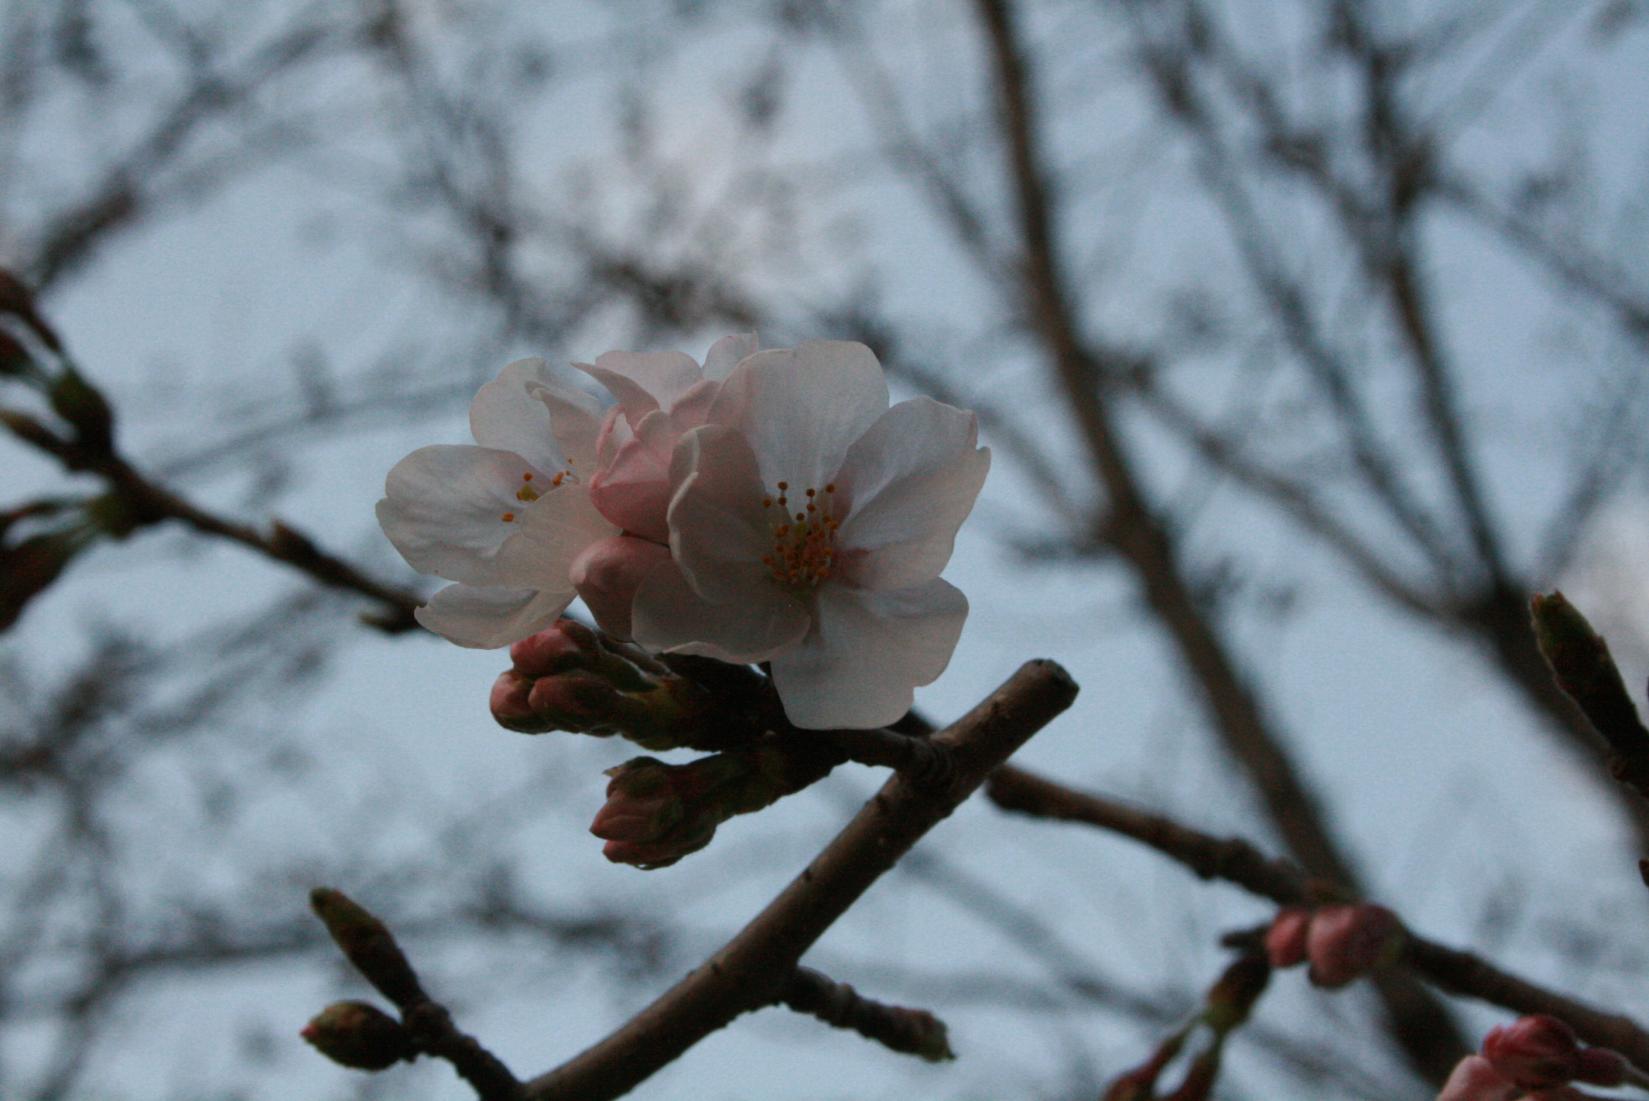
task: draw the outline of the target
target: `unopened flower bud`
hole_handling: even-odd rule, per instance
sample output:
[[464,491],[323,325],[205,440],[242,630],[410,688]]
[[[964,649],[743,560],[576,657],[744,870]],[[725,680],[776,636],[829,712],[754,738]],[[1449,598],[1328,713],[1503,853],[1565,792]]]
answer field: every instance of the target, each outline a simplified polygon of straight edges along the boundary
[[495,682],[489,702],[497,722],[509,729],[532,734],[558,730],[602,736],[620,735],[650,750],[688,747],[718,749],[757,737],[762,729],[733,721],[707,690],[633,646],[609,639],[576,622],[564,619],[511,647],[512,668]]
[[607,682],[595,674],[579,670],[560,675],[539,678],[534,682],[528,696],[530,707],[560,728],[573,730],[606,731],[614,724],[620,694]]
[[25,347],[3,329],[0,329],[0,376],[17,376],[30,374],[33,367],[33,360]]
[[539,716],[529,701],[534,682],[513,670],[504,671],[495,681],[489,696],[489,708],[495,720],[506,729],[524,733],[542,733],[554,729],[553,725]]
[[572,561],[569,577],[602,629],[619,638],[631,638],[632,608],[636,591],[647,574],[655,567],[670,558],[670,550],[661,544],[631,536],[620,535],[606,538],[594,543]]
[[1577,1077],[1581,1067],[1581,1052],[1577,1036],[1565,1022],[1548,1015],[1532,1015],[1490,1030],[1482,1043],[1482,1054],[1500,1074],[1524,1090],[1530,1090],[1563,1085]]
[[1307,907],[1292,906],[1281,909],[1274,919],[1265,936],[1265,947],[1271,966],[1278,969],[1293,967],[1306,959],[1308,930],[1313,912]]
[[328,1006],[301,1030],[300,1036],[333,1062],[356,1069],[375,1071],[384,1069],[400,1061],[412,1059],[416,1053],[407,1032],[399,1022],[369,1003],[343,1000]]
[[561,619],[544,630],[512,644],[509,651],[513,669],[524,676],[542,677],[593,664],[599,651],[595,633],[571,619]]
[[667,866],[708,844],[723,817],[701,774],[704,761],[674,767],[649,757],[641,757],[609,770],[607,800],[590,826],[591,833],[607,841],[602,853],[611,861],[649,869]]
[[0,267],[0,317],[9,315],[18,319],[44,344],[54,352],[61,352],[63,348],[61,341],[37,310],[32,293],[22,281],[8,270]]
[[1590,1047],[1581,1050],[1574,1079],[1588,1084],[1610,1087],[1622,1085],[1625,1080],[1628,1064],[1626,1059],[1619,1053],[1608,1048]]
[[0,544],[0,632],[9,629],[21,616],[26,606],[52,584],[76,556],[91,543],[89,533],[77,527],[43,533],[23,539],[12,545]]
[[102,453],[112,449],[114,417],[113,411],[101,392],[72,367],[66,367],[53,382],[48,392],[48,398],[54,411],[73,427],[78,443]]
[[315,888],[310,895],[312,909],[325,926],[334,941],[358,971],[387,996],[401,1005],[424,1000],[425,996],[413,970],[388,929],[379,919],[342,892],[331,888]]
[[1488,1060],[1479,1055],[1471,1055],[1460,1061],[1455,1067],[1435,1101],[1514,1101],[1523,1092],[1498,1072]]
[[1202,1020],[1218,1033],[1229,1032],[1246,1021],[1254,1005],[1269,983],[1271,967],[1267,960],[1256,955],[1242,955],[1230,964],[1206,994]]
[[1384,907],[1367,903],[1329,905],[1318,908],[1312,916],[1307,935],[1307,955],[1310,965],[1310,981],[1319,986],[1333,988],[1343,986],[1396,958],[1402,947],[1403,929],[1396,915]]

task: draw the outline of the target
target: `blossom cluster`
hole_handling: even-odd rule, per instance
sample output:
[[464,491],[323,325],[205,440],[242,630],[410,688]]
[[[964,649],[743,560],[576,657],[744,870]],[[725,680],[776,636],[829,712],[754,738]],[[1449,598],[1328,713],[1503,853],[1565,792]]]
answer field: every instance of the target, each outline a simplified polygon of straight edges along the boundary
[[954,651],[969,605],[960,591],[939,577],[990,466],[973,414],[923,397],[890,405],[887,384],[875,355],[862,344],[826,341],[760,351],[752,334],[718,340],[701,364],[684,354],[611,352],[577,368],[608,391],[608,407],[537,359],[514,362],[478,392],[469,414],[475,446],[431,446],[414,451],[390,471],[377,515],[387,536],[413,567],[453,581],[417,613],[422,625],[464,646],[501,648],[552,624],[577,595],[604,631],[657,652],[695,654],[735,663],[766,662],[790,720],[808,728],[875,727],[896,721],[912,704],[914,688],[937,679]]

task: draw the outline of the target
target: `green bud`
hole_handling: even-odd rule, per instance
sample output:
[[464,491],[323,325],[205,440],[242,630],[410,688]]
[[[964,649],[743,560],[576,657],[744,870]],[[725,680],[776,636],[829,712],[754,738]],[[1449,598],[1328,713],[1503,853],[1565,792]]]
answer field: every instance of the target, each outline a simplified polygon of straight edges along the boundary
[[371,1071],[382,1070],[403,1060],[410,1061],[417,1053],[406,1030],[398,1021],[369,1003],[354,1001],[341,1001],[328,1006],[301,1030],[300,1036],[333,1062],[352,1068]]
[[79,443],[100,452],[107,452],[112,449],[114,420],[113,411],[100,391],[71,366],[64,369],[48,390],[48,398],[55,412],[74,428]]
[[314,888],[310,897],[312,909],[326,927],[333,940],[359,972],[384,994],[400,1006],[425,1000],[425,996],[414,971],[385,925],[376,917],[342,892],[332,888]]

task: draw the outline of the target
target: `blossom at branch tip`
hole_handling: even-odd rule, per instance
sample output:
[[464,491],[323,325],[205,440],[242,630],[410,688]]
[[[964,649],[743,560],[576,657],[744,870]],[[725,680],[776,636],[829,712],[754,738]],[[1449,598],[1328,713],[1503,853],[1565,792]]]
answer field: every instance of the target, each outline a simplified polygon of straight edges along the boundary
[[553,378],[541,359],[513,362],[478,392],[470,408],[470,426],[477,445],[429,446],[413,452],[391,469],[376,514],[386,535],[413,568],[453,581],[415,614],[421,625],[461,645],[484,648],[507,645],[553,623],[575,596],[571,564],[589,545],[620,533],[592,504],[587,481],[594,470],[601,419],[596,399]]
[[1581,1048],[1576,1034],[1566,1023],[1552,1016],[1541,1014],[1522,1017],[1512,1023],[1495,1027],[1488,1032],[1482,1045],[1482,1053],[1500,1074],[1524,1089],[1538,1089],[1562,1085],[1578,1077],[1581,1067]]
[[682,436],[672,456],[668,523],[671,558],[648,571],[634,598],[634,637],[645,646],[739,663],[771,661],[772,677],[790,721],[808,728],[875,727],[895,721],[911,706],[915,687],[935,680],[949,661],[967,613],[967,599],[938,576],[949,560],[957,530],[974,504],[989,467],[989,450],[977,447],[977,420],[972,414],[923,397],[888,406],[887,384],[873,352],[858,343],[820,342],[756,353],[741,360],[712,401],[704,424]]

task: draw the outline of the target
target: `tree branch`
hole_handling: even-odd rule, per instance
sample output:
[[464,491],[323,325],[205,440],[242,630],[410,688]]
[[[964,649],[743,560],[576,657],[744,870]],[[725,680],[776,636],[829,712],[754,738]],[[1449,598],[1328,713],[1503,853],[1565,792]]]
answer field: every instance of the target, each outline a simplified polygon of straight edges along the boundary
[[[1080,823],[1133,839],[1184,865],[1202,878],[1223,880],[1283,906],[1316,901],[1334,886],[1313,881],[1292,864],[1269,856],[1247,840],[1209,835],[1160,814],[1143,811],[1093,793],[1078,791],[1009,765],[996,771],[987,786],[987,796],[1003,809],[1033,816]],[[1449,948],[1409,930],[1403,964],[1439,988],[1523,1014],[1547,1013],[1565,1020],[1588,1043],[1615,1049],[1639,1067],[1649,1067],[1649,1031],[1627,1016],[1612,1013],[1522,979],[1469,952]]]
[[1072,702],[1078,689],[1063,669],[1050,661],[1029,662],[993,694],[934,740],[954,753],[958,768],[952,783],[943,787],[920,787],[896,775],[790,885],[719,952],[613,1034],[560,1067],[527,1083],[525,1101],[603,1101],[623,1094],[742,1013],[773,1002],[789,981],[801,956],[857,899],[931,828],[951,813],[1003,760]]

